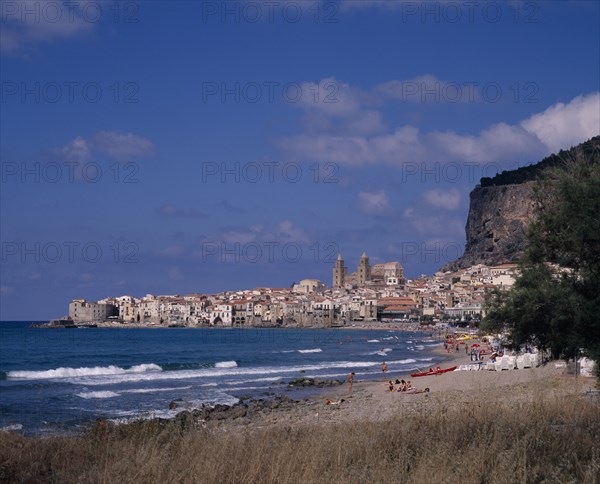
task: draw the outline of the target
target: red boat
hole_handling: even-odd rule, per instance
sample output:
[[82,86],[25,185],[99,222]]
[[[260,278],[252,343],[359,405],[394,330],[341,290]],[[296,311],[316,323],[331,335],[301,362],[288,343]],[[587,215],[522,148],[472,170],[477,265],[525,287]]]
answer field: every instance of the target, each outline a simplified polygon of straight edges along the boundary
[[411,374],[411,377],[419,377],[437,375],[456,370],[457,366],[456,366],[445,369],[441,369],[430,370],[426,372],[423,372]]

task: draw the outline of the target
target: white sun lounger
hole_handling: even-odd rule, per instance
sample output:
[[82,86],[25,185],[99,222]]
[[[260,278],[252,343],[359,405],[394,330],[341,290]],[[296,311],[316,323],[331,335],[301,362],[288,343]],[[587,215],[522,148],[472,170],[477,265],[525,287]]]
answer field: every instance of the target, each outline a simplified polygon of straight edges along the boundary
[[527,354],[523,354],[516,357],[516,363],[517,369],[523,369],[527,367],[526,365],[529,365],[529,355]]

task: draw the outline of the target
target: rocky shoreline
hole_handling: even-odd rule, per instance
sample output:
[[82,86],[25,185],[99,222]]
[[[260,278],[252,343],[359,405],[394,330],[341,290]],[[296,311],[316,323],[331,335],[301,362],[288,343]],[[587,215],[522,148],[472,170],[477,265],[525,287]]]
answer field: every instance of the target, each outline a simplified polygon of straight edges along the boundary
[[302,403],[307,404],[309,400],[295,400],[286,396],[278,396],[272,399],[260,399],[250,398],[246,400],[242,399],[237,403],[231,406],[218,404],[213,406],[202,406],[201,408],[192,410],[185,410],[177,414],[174,420],[183,430],[193,428],[197,428],[217,425],[225,423],[231,423],[235,421],[242,425],[250,425],[258,420],[269,416],[273,416],[273,411],[282,412],[288,412],[297,407]]
[[[346,383],[342,380],[334,380],[314,378],[298,378],[287,383],[286,391],[314,389],[317,395],[313,394],[303,398],[292,398],[286,395],[273,395],[263,398],[244,396],[240,398],[238,402],[232,405],[217,404],[213,405],[203,405],[199,408],[178,412],[173,420],[184,429],[219,425],[236,421],[241,425],[247,426],[267,417],[273,419],[281,414],[295,412],[297,416],[308,414],[314,406],[320,402],[321,398],[320,389],[333,389]],[[175,410],[185,406],[185,401],[180,398],[170,402],[169,410]],[[158,419],[166,422],[168,419]]]

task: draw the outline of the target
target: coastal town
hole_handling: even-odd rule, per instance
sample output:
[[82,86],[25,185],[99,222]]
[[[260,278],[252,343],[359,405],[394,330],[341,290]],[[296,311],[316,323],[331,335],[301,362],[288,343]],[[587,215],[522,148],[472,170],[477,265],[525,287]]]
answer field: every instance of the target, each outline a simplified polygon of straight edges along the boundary
[[396,323],[415,324],[442,321],[477,321],[483,316],[485,294],[495,289],[508,289],[513,285],[518,267],[515,263],[490,266],[480,264],[456,271],[438,272],[431,276],[424,275],[415,279],[406,279],[402,265],[398,262],[370,264],[368,255],[363,253],[354,272],[350,272],[340,254],[332,270],[332,286],[328,287],[322,281],[315,279],[304,279],[288,288],[270,288],[262,287],[246,290],[222,292],[215,294],[166,295],[137,297],[126,295],[93,301],[77,298],[70,303],[68,316],[51,322],[55,326],[94,324],[189,327],[271,327],[275,326],[294,327],[338,327],[356,324]]

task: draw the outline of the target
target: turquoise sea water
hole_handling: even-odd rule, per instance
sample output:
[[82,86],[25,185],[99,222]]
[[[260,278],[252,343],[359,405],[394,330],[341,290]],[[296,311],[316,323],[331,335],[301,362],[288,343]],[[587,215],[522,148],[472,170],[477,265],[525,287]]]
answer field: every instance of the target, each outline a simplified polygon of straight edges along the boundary
[[182,398],[186,408],[194,408],[206,404],[233,404],[242,396],[261,397],[284,392],[290,380],[301,377],[344,379],[350,371],[355,371],[359,380],[381,378],[380,363],[387,361],[390,376],[429,366],[431,351],[440,342],[428,334],[387,331],[291,329],[194,329],[172,328],[150,329],[115,329],[97,328],[75,329],[35,329],[27,322],[2,322],[0,326],[0,428],[17,429],[28,433],[43,434],[75,430],[95,418],[106,418],[121,421],[142,417],[173,417],[178,410],[169,410],[169,402]]

